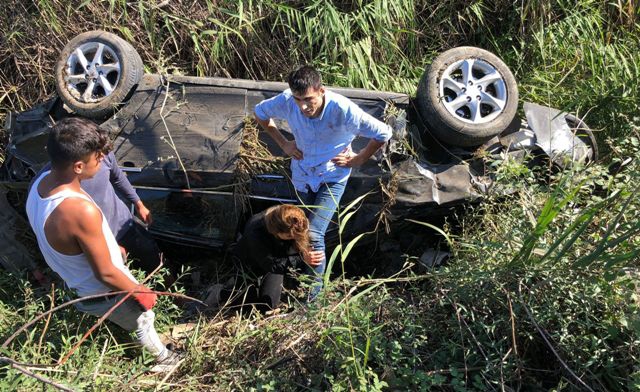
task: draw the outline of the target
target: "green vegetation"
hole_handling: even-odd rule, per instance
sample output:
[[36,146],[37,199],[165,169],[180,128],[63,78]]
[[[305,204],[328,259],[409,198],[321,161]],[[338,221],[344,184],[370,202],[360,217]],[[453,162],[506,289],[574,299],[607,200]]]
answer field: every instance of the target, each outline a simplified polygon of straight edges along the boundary
[[[508,160],[493,163],[502,186],[513,188],[512,194],[469,209],[461,220],[443,227],[454,255],[448,266],[426,271],[408,254],[404,268],[392,277],[349,279],[342,274],[329,285],[326,297],[306,308],[296,303],[293,313],[246,317],[223,315],[201,317],[183,345],[189,350],[187,364],[164,381],[144,375],[145,359],[130,351],[125,338],[103,325],[64,366],[30,370],[77,389],[266,390],[427,390],[640,390],[640,295],[637,288],[640,263],[640,196],[640,141],[640,35],[637,3],[631,0],[431,1],[374,0],[330,1],[91,1],[31,0],[0,3],[0,116],[11,110],[23,110],[53,92],[52,71],[59,50],[76,34],[93,28],[114,31],[133,43],[151,73],[160,71],[281,81],[293,64],[311,62],[322,70],[329,84],[413,93],[424,67],[438,52],[457,45],[481,46],[502,57],[518,79],[522,99],[579,113],[592,128],[607,153],[602,165],[572,168],[566,173],[532,172]],[[25,363],[54,365],[80,338],[93,322],[70,308],[29,330],[1,354]],[[50,292],[35,288],[24,278],[0,272],[0,335],[3,339],[51,305]],[[33,390],[41,383],[5,366],[0,368],[0,390]],[[343,270],[352,250],[346,242],[333,256],[333,271]],[[165,299],[157,313],[168,313],[160,321],[165,328],[177,320],[178,309]],[[633,157],[630,167],[615,176],[608,175],[605,165]],[[63,302],[61,290],[55,290],[55,304]]]
[[606,130],[609,134],[625,135],[630,131],[629,122],[639,115],[637,102],[640,71],[640,46],[637,27],[638,9],[636,3],[630,0],[608,2],[596,1],[541,0],[518,2],[503,0],[488,1],[448,0],[435,2],[418,0],[326,1],[155,1],[75,1],[7,1],[1,5],[0,30],[4,39],[0,49],[0,106],[4,109],[22,110],[53,91],[52,69],[60,49],[76,34],[93,29],[105,29],[117,33],[132,43],[140,53],[149,71],[170,70],[190,75],[230,77],[281,81],[294,64],[311,62],[324,72],[327,84],[413,93],[423,69],[437,53],[454,46],[471,45],[491,50],[506,61],[518,78],[522,99],[578,111],[593,128]]

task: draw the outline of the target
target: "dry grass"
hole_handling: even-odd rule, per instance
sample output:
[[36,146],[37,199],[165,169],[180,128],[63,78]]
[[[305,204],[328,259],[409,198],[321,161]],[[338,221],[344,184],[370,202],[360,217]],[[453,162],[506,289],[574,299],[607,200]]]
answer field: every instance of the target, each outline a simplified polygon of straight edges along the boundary
[[243,133],[238,158],[235,169],[235,182],[234,193],[238,199],[243,211],[248,207],[251,181],[251,179],[260,174],[279,174],[287,176],[288,166],[289,159],[275,156],[269,151],[267,147],[260,139],[260,132],[259,127],[253,118],[248,117],[244,119]]

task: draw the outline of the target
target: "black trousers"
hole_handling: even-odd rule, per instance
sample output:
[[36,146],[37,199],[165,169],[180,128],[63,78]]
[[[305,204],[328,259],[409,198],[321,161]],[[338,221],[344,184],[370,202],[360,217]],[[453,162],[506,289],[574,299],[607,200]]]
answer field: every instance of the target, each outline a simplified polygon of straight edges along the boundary
[[126,249],[132,262],[132,267],[142,270],[149,274],[156,269],[161,262],[160,254],[161,252],[156,242],[146,228],[140,224],[134,221],[133,223],[120,239],[118,239],[118,244]]
[[263,312],[277,308],[280,302],[284,278],[284,274],[279,274],[268,272],[261,277],[259,286],[251,285],[244,291],[240,292],[226,289],[221,292],[221,303],[228,302],[227,306],[238,310],[245,309],[249,307],[255,307],[258,311]]
[[269,272],[262,276],[260,284],[257,291],[257,299],[256,303],[263,303],[270,309],[275,309],[280,303],[281,296],[284,278],[284,274],[278,274]]

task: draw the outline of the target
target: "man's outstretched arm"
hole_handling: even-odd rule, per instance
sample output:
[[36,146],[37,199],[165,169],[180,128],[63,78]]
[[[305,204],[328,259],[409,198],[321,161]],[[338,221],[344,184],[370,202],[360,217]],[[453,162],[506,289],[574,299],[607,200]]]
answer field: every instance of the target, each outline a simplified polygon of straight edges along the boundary
[[114,189],[128,201],[134,205],[136,211],[142,220],[147,224],[152,224],[152,216],[150,211],[144,204],[131,184],[126,175],[118,165],[114,154],[111,151],[105,158],[103,164],[107,164],[109,167],[109,179]]

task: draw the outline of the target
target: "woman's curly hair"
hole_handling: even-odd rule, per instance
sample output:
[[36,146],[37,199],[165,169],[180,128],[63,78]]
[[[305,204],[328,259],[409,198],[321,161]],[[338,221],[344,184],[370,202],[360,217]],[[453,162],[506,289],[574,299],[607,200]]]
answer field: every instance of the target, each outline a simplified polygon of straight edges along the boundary
[[309,222],[303,210],[293,205],[286,204],[269,207],[265,214],[265,222],[267,230],[270,234],[277,236],[277,234],[287,234],[291,236],[298,251],[304,254],[309,251]]

